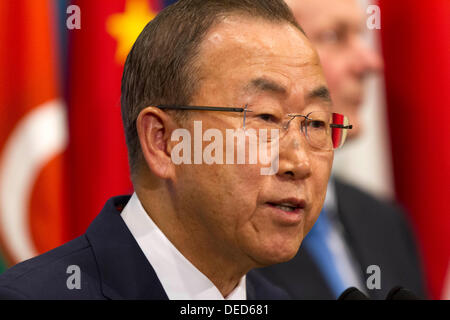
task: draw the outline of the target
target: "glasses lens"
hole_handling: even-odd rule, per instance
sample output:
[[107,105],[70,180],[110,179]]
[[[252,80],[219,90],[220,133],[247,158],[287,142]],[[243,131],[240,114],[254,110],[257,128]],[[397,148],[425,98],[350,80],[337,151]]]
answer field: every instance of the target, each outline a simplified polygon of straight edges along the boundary
[[[283,120],[278,118],[274,114],[266,113],[250,112],[252,113],[247,113],[246,118],[244,124],[244,128],[252,132],[255,132],[259,139],[262,139],[261,143],[266,142],[270,142],[275,139],[281,139],[285,132],[282,127],[283,127]],[[255,130],[253,131],[249,129]]]
[[[316,111],[308,114],[306,118],[301,123],[302,128],[310,145],[315,148],[326,151],[336,149],[342,146],[345,141],[348,131],[347,127],[349,124],[348,118],[340,114],[321,111]],[[290,124],[295,118],[295,116],[289,115],[281,119],[269,113],[263,113],[254,112],[247,113],[244,125],[245,129],[253,129],[258,138],[264,141],[269,142],[275,139],[282,139],[287,132]]]
[[332,114],[328,112],[322,112],[319,111],[315,112],[311,112],[304,121],[303,124],[307,138],[311,146],[312,146],[321,150],[333,150],[333,145],[331,137],[331,129],[330,125],[332,122]]

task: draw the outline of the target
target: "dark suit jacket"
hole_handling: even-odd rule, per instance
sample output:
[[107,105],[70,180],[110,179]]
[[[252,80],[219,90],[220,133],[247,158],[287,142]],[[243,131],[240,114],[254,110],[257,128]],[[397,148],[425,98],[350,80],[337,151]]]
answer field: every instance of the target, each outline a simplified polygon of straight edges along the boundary
[[[89,227],[85,234],[59,247],[44,254],[16,265],[0,275],[0,299],[152,299],[159,300],[168,298],[155,272],[120,216],[120,212],[129,199],[129,195],[110,199],[105,205],[102,211]],[[285,292],[274,286],[262,276],[251,271],[247,275],[247,299],[289,299]],[[75,265],[80,268],[81,280],[81,289],[68,290],[67,281],[72,274],[65,273],[70,265]]]
[[[338,205],[338,216],[345,230],[344,238],[359,265],[360,275],[363,285],[366,285],[366,280],[371,275],[366,273],[367,267],[371,265],[378,265],[381,270],[381,289],[367,290],[372,299],[384,299],[391,288],[400,285],[412,291],[420,297],[426,297],[420,261],[418,257],[415,242],[403,212],[392,204],[381,201],[366,193],[344,182],[336,180],[335,188]],[[334,299],[333,295],[319,269],[307,249],[301,247],[298,253],[291,261],[259,270],[263,274],[267,276],[271,281],[287,291],[295,299]]]

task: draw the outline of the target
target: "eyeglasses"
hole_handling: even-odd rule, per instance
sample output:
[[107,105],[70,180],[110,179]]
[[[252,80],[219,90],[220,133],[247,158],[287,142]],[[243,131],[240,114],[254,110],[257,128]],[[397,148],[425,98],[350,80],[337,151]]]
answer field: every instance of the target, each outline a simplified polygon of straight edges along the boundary
[[281,118],[269,113],[264,113],[254,112],[248,109],[248,104],[243,108],[202,106],[159,105],[158,108],[164,110],[182,110],[235,112],[243,114],[243,129],[248,130],[253,130],[258,137],[263,134],[266,141],[271,141],[275,131],[280,140],[286,135],[293,120],[297,118],[303,118],[300,122],[300,130],[304,135],[310,146],[319,150],[328,151],[334,150],[340,148],[345,142],[348,130],[352,129],[352,125],[350,125],[347,117],[341,114],[323,111],[315,111],[311,112],[306,115],[296,114],[287,114]]

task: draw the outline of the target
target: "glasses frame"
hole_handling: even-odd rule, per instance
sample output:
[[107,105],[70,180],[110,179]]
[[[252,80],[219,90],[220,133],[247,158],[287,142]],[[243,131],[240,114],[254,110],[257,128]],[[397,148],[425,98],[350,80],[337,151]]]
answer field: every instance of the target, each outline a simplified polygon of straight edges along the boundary
[[[296,114],[287,114],[288,117],[292,117],[293,118],[288,121],[288,125],[289,125],[291,121],[297,117],[302,117],[306,119],[307,120],[314,120],[310,118],[309,119],[309,115],[314,112],[320,112],[318,111],[312,111],[306,115]],[[347,125],[347,126],[336,124],[330,124],[330,127],[333,128],[350,129],[354,128],[353,127],[353,125]]]
[[248,109],[248,105],[245,105],[244,108],[240,107],[237,108],[233,107],[227,107],[199,106],[195,106],[175,105],[158,105],[156,107],[162,110],[180,110],[201,111],[210,111],[231,112],[240,112],[240,113],[244,112],[243,130],[244,128],[245,130],[245,126],[246,114],[247,112],[251,112],[253,111]]
[[[254,112],[248,109],[248,104],[243,107],[230,107],[208,106],[197,106],[175,105],[157,105],[156,107],[162,110],[179,110],[202,111],[210,111],[231,112],[235,112],[244,113],[243,129],[245,129],[246,117],[246,112]],[[290,122],[297,117],[302,117],[308,120],[314,120],[308,117],[313,111],[306,115],[296,114],[288,114],[287,116],[293,118],[288,121],[288,127]],[[349,130],[353,128],[353,125],[346,125],[348,126],[337,124],[330,124],[330,128],[336,128],[345,129]],[[305,137],[308,139],[307,132],[304,132]],[[301,127],[301,131],[303,132],[303,128]]]

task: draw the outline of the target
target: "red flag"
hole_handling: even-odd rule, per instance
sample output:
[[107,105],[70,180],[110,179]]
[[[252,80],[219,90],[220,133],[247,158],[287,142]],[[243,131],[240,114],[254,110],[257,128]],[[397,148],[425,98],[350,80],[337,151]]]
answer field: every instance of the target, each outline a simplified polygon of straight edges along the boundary
[[66,145],[65,109],[60,100],[56,67],[57,55],[53,22],[55,22],[53,1],[49,0],[39,1],[0,1],[0,234],[2,247],[9,259],[10,265],[48,250],[62,243],[63,205],[63,164],[62,153]]
[[391,134],[395,186],[398,198],[408,209],[417,232],[424,259],[429,288],[433,298],[444,298],[443,286],[446,275],[450,270],[450,146],[450,1],[444,0],[421,1],[417,0],[400,1],[382,0],[380,4],[382,17],[382,39],[385,64],[388,110]]
[[81,29],[70,31],[69,48],[69,96],[68,100],[70,131],[69,156],[69,176],[70,212],[67,240],[83,233],[88,225],[101,209],[104,203],[109,197],[132,192],[120,109],[120,89],[123,66],[125,59],[135,40],[144,27],[156,14],[160,8],[158,1],[142,0],[122,0],[102,1],[80,0],[71,3],[80,7],[81,15]]

